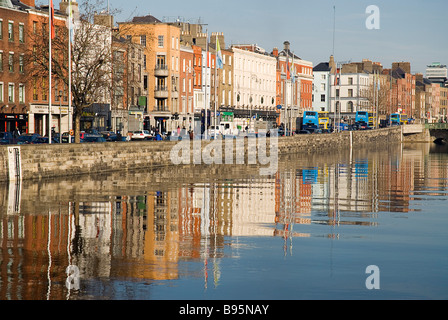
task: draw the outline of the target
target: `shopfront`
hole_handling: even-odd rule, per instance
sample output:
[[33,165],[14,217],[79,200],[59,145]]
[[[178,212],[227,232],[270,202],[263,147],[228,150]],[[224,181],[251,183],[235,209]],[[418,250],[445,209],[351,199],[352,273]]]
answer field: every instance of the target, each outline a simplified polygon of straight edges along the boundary
[[68,106],[52,106],[51,110],[52,112],[51,121],[49,121],[49,110],[48,105],[35,105],[31,104],[30,107],[28,130],[29,133],[37,133],[43,136],[47,136],[49,128],[52,128],[54,132],[68,132],[72,127],[72,116],[68,109]]
[[27,133],[28,123],[28,114],[7,114],[9,113],[1,114],[0,112],[0,132],[13,132],[17,130],[18,128],[21,133]]

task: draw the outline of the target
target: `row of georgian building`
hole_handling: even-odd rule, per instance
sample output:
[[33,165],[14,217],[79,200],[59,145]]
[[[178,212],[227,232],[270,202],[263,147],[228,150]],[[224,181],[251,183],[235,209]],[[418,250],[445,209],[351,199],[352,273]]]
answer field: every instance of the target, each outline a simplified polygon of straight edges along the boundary
[[336,115],[345,118],[354,118],[356,111],[362,110],[372,112],[378,112],[379,118],[384,118],[389,114],[397,112],[405,114],[422,122],[447,122],[448,106],[448,71],[446,66],[439,63],[428,65],[425,78],[422,73],[411,73],[411,62],[393,62],[391,68],[384,68],[381,63],[365,59],[360,62],[351,62],[337,63],[332,55],[328,62],[322,62],[315,66],[313,70],[314,77],[313,86],[313,109],[317,111],[328,111],[331,116]]
[[[253,123],[249,118],[268,121],[273,125],[280,124],[293,114],[298,115],[301,110],[312,109],[312,96],[313,66],[311,62],[302,59],[291,51],[289,42],[285,41],[281,50],[274,48],[269,52],[255,44],[226,46],[224,34],[219,32],[209,33],[203,28],[201,23],[163,22],[152,16],[135,17],[129,22],[114,24],[113,17],[105,13],[98,13],[93,22],[106,28],[111,35],[112,75],[111,93],[84,110],[80,130],[95,129],[127,132],[142,129],[156,129],[162,132],[168,132],[177,128],[194,129],[203,120],[204,110],[208,110],[208,125],[213,124],[216,115],[225,112],[232,112],[242,128]],[[52,104],[49,108],[49,76],[31,77],[28,69],[33,66],[24,64],[24,54],[33,48],[28,35],[48,25],[48,6],[36,6],[35,0],[4,0],[0,5],[0,131],[19,131],[47,135],[50,128],[57,132],[66,132],[72,128],[73,111],[68,106],[68,89],[59,81],[52,79]],[[63,0],[55,10],[56,29],[66,27],[68,1]],[[218,41],[224,67],[218,68],[216,58]],[[72,5],[78,7],[77,2],[73,0]]]
[[[192,130],[199,125],[204,115],[204,110],[208,110],[208,125],[212,125],[219,114],[230,111],[241,128],[255,125],[251,118],[266,121],[273,125],[281,124],[294,111],[297,115],[301,110],[312,109],[312,63],[302,59],[291,51],[289,42],[285,41],[282,50],[275,48],[270,52],[254,44],[236,44],[226,47],[224,34],[220,32],[209,33],[203,28],[201,23],[194,24],[177,21],[171,22],[163,22],[152,16],[134,17],[131,22],[119,23],[116,32],[131,42],[142,46],[143,54],[142,68],[137,67],[144,84],[140,101],[133,118],[138,119],[145,129],[155,129],[164,132],[173,130],[178,127]],[[218,68],[216,59],[218,44],[223,64],[222,68]],[[291,70],[295,70],[295,78],[291,77]]]

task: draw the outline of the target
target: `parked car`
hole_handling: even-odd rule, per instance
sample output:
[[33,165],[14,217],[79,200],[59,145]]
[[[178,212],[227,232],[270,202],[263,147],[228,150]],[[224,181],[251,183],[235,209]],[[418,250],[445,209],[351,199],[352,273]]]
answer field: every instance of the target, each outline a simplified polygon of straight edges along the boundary
[[75,141],[74,136],[70,136],[68,132],[64,132],[62,135],[62,143],[68,143],[69,141],[69,135],[71,138],[71,143],[74,143]]
[[38,142],[38,138],[42,138],[42,136],[38,134],[34,133],[35,134],[23,134],[19,136],[17,140],[17,144],[26,144],[43,143],[39,141]]
[[0,132],[0,145],[11,144],[15,143],[16,141],[16,140],[13,136],[11,132]]
[[153,137],[148,130],[140,130],[138,131],[134,131],[132,134],[131,139],[134,140],[148,140],[153,139]]
[[96,129],[88,129],[85,131],[88,135],[101,136],[103,135]]
[[85,139],[81,139],[81,143],[91,143],[106,142],[106,138],[105,140],[102,136],[87,136],[83,138]]
[[118,136],[115,132],[111,131],[102,131],[101,133],[104,139],[105,137],[106,141],[118,141]]
[[[49,138],[47,137],[37,137],[33,142],[33,144],[48,144]],[[58,137],[52,137],[52,144],[56,144],[61,142],[60,141]]]

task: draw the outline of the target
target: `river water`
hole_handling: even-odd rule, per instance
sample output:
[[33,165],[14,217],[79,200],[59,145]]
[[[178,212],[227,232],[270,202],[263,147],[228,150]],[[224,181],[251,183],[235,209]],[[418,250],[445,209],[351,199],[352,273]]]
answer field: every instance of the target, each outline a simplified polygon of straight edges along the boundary
[[375,150],[347,150],[336,153],[316,155],[290,155],[279,159],[278,172],[271,176],[260,176],[257,166],[234,165],[173,167],[155,170],[141,170],[111,174],[0,185],[0,300],[82,300],[93,299],[148,300],[231,300],[366,299],[448,299],[448,149],[426,144],[392,146]]

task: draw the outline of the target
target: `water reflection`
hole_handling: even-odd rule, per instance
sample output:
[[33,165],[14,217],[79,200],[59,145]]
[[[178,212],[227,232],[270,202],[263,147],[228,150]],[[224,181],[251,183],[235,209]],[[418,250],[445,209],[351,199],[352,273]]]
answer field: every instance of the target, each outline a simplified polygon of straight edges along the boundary
[[[429,150],[429,145],[393,146],[386,150],[343,151],[330,155],[295,155],[282,158],[277,173],[271,177],[259,176],[257,167],[179,167],[148,172],[118,173],[105,176],[78,177],[73,179],[15,183],[0,186],[0,299],[97,299],[108,298],[118,293],[111,280],[140,281],[150,284],[162,280],[174,280],[184,277],[204,278],[204,288],[211,282],[217,287],[220,282],[220,261],[224,258],[238,258],[238,250],[225,250],[230,246],[237,249],[239,237],[282,237],[283,245],[278,248],[285,255],[293,255],[293,239],[297,237],[325,237],[335,239],[342,237],[359,236],[364,232],[344,233],[342,226],[354,226],[362,228],[378,228],[378,214],[387,213],[402,213],[418,212],[421,208],[412,205],[412,200],[446,196],[448,180],[448,156],[445,150]],[[66,266],[77,266],[82,279],[80,291],[67,290],[66,283]],[[201,268],[179,268],[180,262],[199,261]]]

